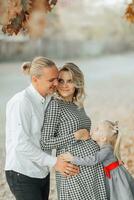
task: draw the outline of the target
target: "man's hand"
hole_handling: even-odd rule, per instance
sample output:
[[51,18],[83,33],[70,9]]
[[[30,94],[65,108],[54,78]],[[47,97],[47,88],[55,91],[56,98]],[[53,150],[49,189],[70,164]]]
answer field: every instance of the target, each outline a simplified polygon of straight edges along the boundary
[[90,134],[88,130],[86,129],[82,129],[78,130],[78,131],[74,133],[74,136],[76,140],[81,140],[85,141],[89,139],[90,139]]
[[67,152],[66,153],[60,154],[58,157],[65,161],[67,161],[72,162],[74,157],[73,156],[71,153]]
[[57,158],[57,161],[54,167],[56,171],[60,172],[62,175],[67,176],[73,176],[78,174],[79,172],[79,167],[76,166],[70,163],[68,163],[59,158]]

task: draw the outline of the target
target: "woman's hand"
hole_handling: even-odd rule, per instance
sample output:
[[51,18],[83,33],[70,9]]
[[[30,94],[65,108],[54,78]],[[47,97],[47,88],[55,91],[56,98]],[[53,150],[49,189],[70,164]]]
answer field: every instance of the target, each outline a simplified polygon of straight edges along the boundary
[[89,139],[90,139],[90,134],[88,130],[86,129],[82,129],[78,130],[78,131],[74,133],[74,136],[76,140],[81,140],[85,141]]
[[69,162],[73,161],[73,155],[71,153],[67,152],[62,154],[61,154],[57,157],[65,161],[71,161]]

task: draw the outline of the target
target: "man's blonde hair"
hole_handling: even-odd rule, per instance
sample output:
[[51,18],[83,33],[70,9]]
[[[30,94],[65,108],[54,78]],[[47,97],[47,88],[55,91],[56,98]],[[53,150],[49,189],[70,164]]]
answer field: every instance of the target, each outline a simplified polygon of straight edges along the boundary
[[42,70],[45,68],[56,66],[55,63],[47,58],[39,56],[40,57],[35,57],[32,62],[27,62],[23,63],[21,67],[23,72],[25,72],[23,73],[31,76],[31,77],[33,76],[40,77],[42,74]]

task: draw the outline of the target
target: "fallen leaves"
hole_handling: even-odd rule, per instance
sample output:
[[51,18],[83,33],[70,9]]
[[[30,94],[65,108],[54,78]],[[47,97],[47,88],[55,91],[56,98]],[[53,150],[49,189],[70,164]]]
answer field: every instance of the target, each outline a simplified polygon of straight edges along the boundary
[[134,135],[125,135],[122,140],[121,151],[121,156],[123,161],[132,175],[134,175]]

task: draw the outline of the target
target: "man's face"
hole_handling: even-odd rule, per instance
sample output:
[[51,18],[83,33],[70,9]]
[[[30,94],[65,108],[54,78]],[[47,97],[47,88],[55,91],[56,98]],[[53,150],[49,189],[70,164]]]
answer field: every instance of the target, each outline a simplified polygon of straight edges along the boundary
[[42,96],[47,96],[45,95],[52,94],[54,92],[56,85],[57,87],[58,81],[57,82],[58,74],[58,69],[54,66],[49,68],[45,68],[42,70],[42,74],[41,76],[37,78],[38,77],[32,77],[32,81],[33,81],[35,86],[38,91]]

